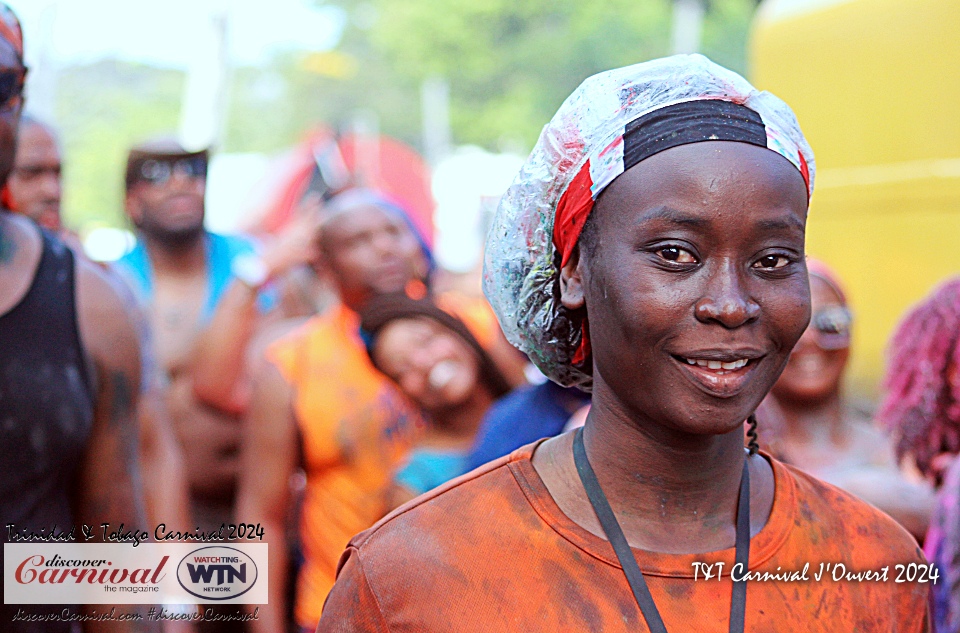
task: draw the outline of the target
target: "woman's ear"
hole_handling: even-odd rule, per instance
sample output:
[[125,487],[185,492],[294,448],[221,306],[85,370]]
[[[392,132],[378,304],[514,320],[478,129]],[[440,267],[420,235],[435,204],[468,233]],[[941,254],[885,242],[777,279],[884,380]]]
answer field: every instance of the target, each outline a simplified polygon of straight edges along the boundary
[[585,304],[581,266],[580,248],[577,244],[572,252],[570,257],[565,265],[561,268],[560,275],[560,294],[561,304],[566,308],[572,310],[582,308]]

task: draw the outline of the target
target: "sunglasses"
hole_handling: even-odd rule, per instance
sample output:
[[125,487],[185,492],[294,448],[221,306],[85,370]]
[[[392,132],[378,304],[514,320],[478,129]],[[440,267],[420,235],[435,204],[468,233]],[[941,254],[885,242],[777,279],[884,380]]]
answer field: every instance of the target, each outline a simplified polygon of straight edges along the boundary
[[27,71],[25,67],[17,69],[9,69],[0,71],[0,110],[7,111],[15,109],[19,104],[23,90]]
[[844,349],[850,346],[852,318],[852,313],[846,307],[838,306],[830,306],[817,311],[812,315],[810,327],[813,331],[816,343],[822,350],[835,350]]
[[207,160],[202,156],[189,157],[165,160],[150,159],[143,162],[138,172],[139,180],[160,186],[167,184],[176,173],[189,178],[205,178],[207,173]]

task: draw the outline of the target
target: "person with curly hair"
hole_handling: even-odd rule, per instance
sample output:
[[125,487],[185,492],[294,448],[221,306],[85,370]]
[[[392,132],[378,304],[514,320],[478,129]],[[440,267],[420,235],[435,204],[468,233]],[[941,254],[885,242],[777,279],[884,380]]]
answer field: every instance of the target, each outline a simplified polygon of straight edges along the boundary
[[898,458],[912,461],[920,471],[939,488],[937,503],[925,543],[926,556],[937,565],[942,578],[932,589],[933,615],[937,632],[960,633],[960,460],[957,456],[960,451],[960,277],[943,284],[907,314],[893,336],[889,351],[890,361],[884,384],[887,391],[877,417],[894,433]]

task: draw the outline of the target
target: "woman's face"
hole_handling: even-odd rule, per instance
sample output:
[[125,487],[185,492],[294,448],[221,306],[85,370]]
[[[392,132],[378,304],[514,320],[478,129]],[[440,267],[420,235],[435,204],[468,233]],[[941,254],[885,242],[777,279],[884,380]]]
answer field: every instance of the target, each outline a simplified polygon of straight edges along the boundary
[[431,412],[437,412],[463,404],[478,386],[479,374],[479,363],[475,353],[458,335],[430,318],[406,318],[392,321],[379,332],[374,349],[374,358],[381,371],[395,382],[413,400],[424,409]]
[[[821,278],[811,274],[810,285],[813,320],[793,350],[782,374],[772,390],[777,400],[815,404],[838,394],[849,354],[849,344],[834,343],[831,339],[846,335],[847,343],[849,339],[849,322],[838,324],[838,319],[829,317],[833,314],[846,315],[845,305],[835,290]],[[826,331],[818,331],[818,326]]]
[[696,434],[719,434],[737,430],[774,384],[810,317],[810,297],[804,258],[804,236],[807,205],[806,185],[796,168],[773,151],[743,143],[716,141],[674,147],[646,159],[617,178],[597,200],[590,237],[581,239],[582,252],[563,269],[562,302],[570,309],[586,304],[594,367],[594,404],[604,401],[644,426]]

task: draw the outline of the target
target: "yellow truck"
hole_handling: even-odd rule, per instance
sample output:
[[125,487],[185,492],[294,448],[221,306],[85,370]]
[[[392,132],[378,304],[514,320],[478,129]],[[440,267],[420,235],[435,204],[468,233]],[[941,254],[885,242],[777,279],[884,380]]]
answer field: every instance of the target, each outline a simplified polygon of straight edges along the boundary
[[887,341],[905,311],[941,281],[960,273],[960,8],[960,0],[767,0],[757,11],[749,46],[750,77],[756,85],[784,99],[795,111],[816,155],[817,179],[808,222],[807,252],[833,266],[847,285],[855,318],[852,360],[847,385],[859,396],[876,396],[885,365]]

